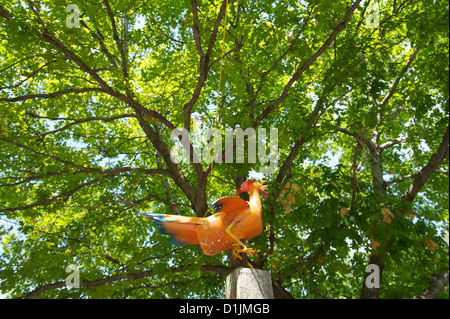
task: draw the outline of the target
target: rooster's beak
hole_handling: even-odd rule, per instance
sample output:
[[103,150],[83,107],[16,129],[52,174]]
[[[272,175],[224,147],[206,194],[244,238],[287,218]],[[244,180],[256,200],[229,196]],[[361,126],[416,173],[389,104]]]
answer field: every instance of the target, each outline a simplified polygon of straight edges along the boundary
[[266,181],[262,180],[260,184],[261,184],[261,189],[262,191],[266,190],[268,186],[264,184],[266,184]]
[[269,186],[265,185],[266,182],[265,181],[261,181],[260,186],[261,184],[260,188],[261,194],[266,198],[270,197],[269,196],[268,194],[264,192],[267,188]]

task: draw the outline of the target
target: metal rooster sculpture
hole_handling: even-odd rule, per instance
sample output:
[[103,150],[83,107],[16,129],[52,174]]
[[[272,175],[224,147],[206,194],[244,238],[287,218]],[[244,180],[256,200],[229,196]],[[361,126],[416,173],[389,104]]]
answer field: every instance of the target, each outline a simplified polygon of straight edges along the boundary
[[263,192],[268,188],[264,185],[264,181],[260,183],[252,179],[242,183],[241,187],[236,191],[236,195],[249,191],[249,202],[235,196],[224,197],[216,201],[213,205],[215,213],[205,218],[190,217],[178,215],[156,214],[142,214],[147,218],[152,219],[155,226],[161,227],[160,234],[169,235],[168,241],[175,245],[200,245],[205,255],[211,256],[231,248],[233,256],[236,258],[242,259],[239,253],[244,253],[254,256],[255,250],[246,246],[241,240],[249,240],[259,235],[262,231],[262,218],[261,220],[262,209],[260,193],[267,199],[269,195]]

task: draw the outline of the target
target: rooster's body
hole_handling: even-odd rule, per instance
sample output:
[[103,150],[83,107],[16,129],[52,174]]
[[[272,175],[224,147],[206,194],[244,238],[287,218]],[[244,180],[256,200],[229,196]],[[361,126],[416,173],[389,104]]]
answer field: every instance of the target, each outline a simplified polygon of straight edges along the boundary
[[[215,202],[213,206],[216,213],[205,218],[190,217],[177,215],[155,214],[144,214],[144,216],[153,220],[155,226],[161,227],[160,233],[170,236],[168,241],[175,245],[200,245],[205,255],[211,256],[234,247],[241,246],[232,253],[238,258],[237,252],[242,252],[252,254],[255,252],[251,249],[246,247],[241,240],[249,240],[259,235],[262,231],[262,221],[261,217],[262,209],[260,198],[260,194],[265,190],[265,186],[252,180],[243,183],[240,189],[235,194],[248,191],[250,192],[250,198],[248,202],[239,197],[233,196],[224,197]],[[268,196],[264,192],[263,196]]]

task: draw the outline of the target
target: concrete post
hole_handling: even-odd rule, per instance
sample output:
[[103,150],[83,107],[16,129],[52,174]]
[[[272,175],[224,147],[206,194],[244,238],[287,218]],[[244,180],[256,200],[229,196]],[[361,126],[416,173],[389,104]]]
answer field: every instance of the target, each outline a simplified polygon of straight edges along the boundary
[[271,279],[270,272],[265,270],[245,268],[237,268],[226,277],[226,299],[272,299],[274,298]]

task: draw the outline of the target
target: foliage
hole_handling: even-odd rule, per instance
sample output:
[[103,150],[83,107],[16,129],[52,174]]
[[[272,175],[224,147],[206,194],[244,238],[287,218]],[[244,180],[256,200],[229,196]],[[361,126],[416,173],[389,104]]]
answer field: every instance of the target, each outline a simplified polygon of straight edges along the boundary
[[[384,298],[414,298],[429,288],[436,273],[448,272],[448,213],[449,11],[447,1],[343,1],[317,0],[297,1],[233,0],[151,1],[136,0],[72,1],[79,7],[79,27],[68,27],[66,19],[75,12],[65,10],[70,0],[5,1],[0,5],[0,236],[1,240],[0,291],[10,297],[69,298],[224,298],[224,277],[232,270],[226,253],[207,258],[197,247],[173,247],[138,213],[147,212],[203,216],[216,199],[233,194],[240,179],[258,175],[262,163],[173,163],[169,151],[176,142],[169,134],[173,128],[255,128],[278,128],[278,166],[274,174],[265,174],[272,197],[263,201],[264,232],[250,243],[260,254],[251,260],[255,267],[270,270],[280,293],[297,298],[354,298],[374,296]],[[369,292],[363,288],[366,266],[374,261],[382,268],[381,290]],[[66,268],[70,263],[80,266],[80,288],[66,288]],[[440,298],[448,298],[448,287],[441,292]],[[379,25],[367,23],[372,16]]]

